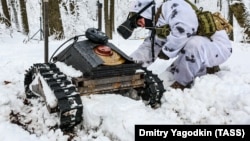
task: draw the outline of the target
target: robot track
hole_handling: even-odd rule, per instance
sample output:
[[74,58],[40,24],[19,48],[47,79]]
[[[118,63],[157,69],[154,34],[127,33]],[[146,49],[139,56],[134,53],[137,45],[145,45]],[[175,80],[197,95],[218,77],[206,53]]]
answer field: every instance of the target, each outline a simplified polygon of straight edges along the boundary
[[[57,112],[59,117],[59,127],[64,130],[71,130],[75,125],[79,124],[82,120],[82,115],[83,107],[81,99],[79,94],[76,90],[76,88],[72,85],[71,81],[67,80],[67,76],[61,72],[59,70],[56,65],[51,63],[45,64],[39,63],[41,64],[35,64],[29,69],[25,75],[24,84],[26,96],[28,98],[37,97],[37,93],[44,98],[49,112],[53,113]],[[48,95],[47,93],[48,91],[52,92],[55,96]],[[34,81],[38,81],[34,85],[30,88]],[[56,99],[51,100],[50,96]]]
[[[59,127],[63,130],[71,130],[75,125],[79,124],[82,120],[83,105],[81,99],[80,93],[78,92],[77,87],[73,84],[71,80],[68,79],[66,75],[59,70],[54,63],[39,63],[33,65],[27,72],[25,75],[24,82],[26,97],[29,98],[37,97],[38,95],[43,97],[49,112],[53,113],[57,112],[59,117]],[[161,104],[161,97],[165,91],[162,80],[159,79],[157,75],[154,74],[150,71],[143,67],[140,68],[143,70],[144,87],[136,88],[137,94],[153,108],[158,108]]]

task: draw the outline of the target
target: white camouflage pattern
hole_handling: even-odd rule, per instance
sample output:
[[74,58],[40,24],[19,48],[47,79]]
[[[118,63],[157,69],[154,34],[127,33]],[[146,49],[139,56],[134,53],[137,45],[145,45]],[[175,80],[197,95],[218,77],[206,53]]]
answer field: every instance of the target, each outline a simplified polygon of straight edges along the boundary
[[[174,76],[174,80],[185,86],[189,84],[193,81],[195,77],[200,76],[206,74],[206,68],[209,67],[217,66],[223,63],[231,56],[232,50],[232,46],[227,34],[224,30],[218,31],[211,37],[212,41],[206,37],[195,35],[198,25],[198,21],[195,12],[190,5],[183,0],[168,0],[162,4],[162,13],[157,22],[155,26],[161,26],[166,24],[170,24],[171,32],[166,39],[160,39],[157,37],[155,37],[155,56],[157,56],[161,49],[168,57],[172,58],[177,57],[173,63],[167,70],[171,72]],[[149,66],[152,62],[151,45],[150,39],[146,38],[145,40],[135,52],[130,55],[135,60],[139,62],[143,62],[143,66]],[[143,3],[146,5],[144,2],[151,2],[148,0],[145,1],[141,0],[137,0],[137,3]],[[151,9],[152,8],[148,8],[144,13],[150,13]]]

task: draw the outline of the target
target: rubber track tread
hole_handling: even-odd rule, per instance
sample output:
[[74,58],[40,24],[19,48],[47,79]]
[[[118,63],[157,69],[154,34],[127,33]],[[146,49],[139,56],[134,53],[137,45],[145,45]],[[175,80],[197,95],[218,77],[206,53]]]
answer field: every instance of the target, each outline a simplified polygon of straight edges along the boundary
[[51,63],[41,64],[43,63],[37,63],[39,64],[34,64],[27,72],[25,75],[24,82],[25,91],[27,98],[35,97],[35,96],[30,89],[29,86],[38,74],[42,74],[39,76],[43,77],[43,78],[50,88],[54,93],[55,97],[57,98],[58,104],[56,111],[59,115],[59,122],[60,120],[59,127],[63,130],[69,130],[73,129],[74,126],[78,124],[82,121],[82,115],[83,107],[82,103],[81,98],[75,87],[71,82],[71,81],[66,80],[67,76],[61,72],[60,71],[56,66],[55,64]]
[[146,100],[149,100],[149,105],[154,108],[155,107],[159,104],[161,104],[161,99],[163,95],[164,92],[166,91],[163,84],[163,81],[159,79],[159,77],[155,74],[151,73],[153,72],[146,69],[148,68],[142,67],[141,68],[145,73],[145,82],[144,97],[146,97]]

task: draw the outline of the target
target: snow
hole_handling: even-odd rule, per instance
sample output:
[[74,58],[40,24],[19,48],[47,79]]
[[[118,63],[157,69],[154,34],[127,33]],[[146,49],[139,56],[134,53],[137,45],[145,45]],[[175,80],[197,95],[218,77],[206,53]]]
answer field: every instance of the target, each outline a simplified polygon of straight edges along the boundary
[[[17,31],[11,32],[0,23],[0,109],[0,141],[18,141],[22,140],[29,141],[50,141],[55,140],[66,141],[70,140],[79,141],[85,140],[94,141],[134,141],[134,126],[138,124],[158,124],[162,125],[171,124],[221,124],[225,125],[236,124],[250,124],[250,63],[247,61],[250,60],[250,44],[239,43],[238,37],[233,43],[233,53],[229,60],[221,65],[221,71],[215,74],[211,74],[199,77],[195,79],[193,88],[182,91],[178,89],[172,89],[168,87],[173,81],[172,77],[164,71],[171,63],[173,59],[167,61],[159,59],[148,68],[156,74],[163,80],[166,91],[161,100],[162,104],[160,108],[154,109],[146,105],[140,100],[137,101],[117,94],[104,94],[85,96],[81,97],[83,104],[83,120],[75,134],[64,133],[59,129],[50,129],[55,126],[58,118],[56,114],[49,114],[42,98],[33,99],[29,99],[29,104],[25,101],[24,84],[24,73],[35,63],[44,63],[44,42],[39,40],[31,40],[26,43],[22,42],[28,38]],[[123,40],[120,36],[115,36],[111,42],[129,55],[142,43],[143,39],[131,40]],[[50,38],[49,45],[49,50],[50,56],[65,41],[56,41]],[[71,68],[65,68],[66,72],[70,71],[74,77],[80,73]],[[33,32],[39,29],[39,24],[34,25]],[[242,30],[236,25],[234,31]],[[240,32],[236,32],[236,37],[240,36]],[[20,121],[16,124],[10,121]],[[62,69],[64,64],[56,64],[61,66]],[[34,5],[35,1],[29,3]],[[73,35],[69,33],[66,35]]]

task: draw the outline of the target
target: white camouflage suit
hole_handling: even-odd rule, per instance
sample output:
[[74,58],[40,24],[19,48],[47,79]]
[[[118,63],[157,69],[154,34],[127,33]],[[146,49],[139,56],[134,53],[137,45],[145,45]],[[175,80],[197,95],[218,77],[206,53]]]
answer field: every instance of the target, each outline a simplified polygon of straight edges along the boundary
[[[185,86],[193,82],[194,78],[202,75],[206,74],[206,68],[209,67],[217,66],[225,62],[230,56],[232,52],[232,46],[227,34],[224,30],[218,31],[213,35],[211,37],[212,41],[206,37],[195,35],[197,30],[198,25],[198,21],[195,12],[189,4],[183,0],[168,0],[162,4],[162,11],[160,16],[156,24],[157,28],[163,25],[169,24],[171,29],[171,33],[165,39],[161,39],[156,36],[155,39],[155,44],[154,48],[156,58],[161,49],[170,59],[176,57],[176,59],[170,67],[167,70],[173,73],[174,79],[179,83]],[[137,50],[130,55],[135,60],[144,63],[144,67],[150,64],[152,60],[151,41],[147,37]],[[132,8],[131,12],[137,12],[146,5],[153,0],[136,0]],[[152,19],[151,7],[149,8],[140,15],[145,18]]]

